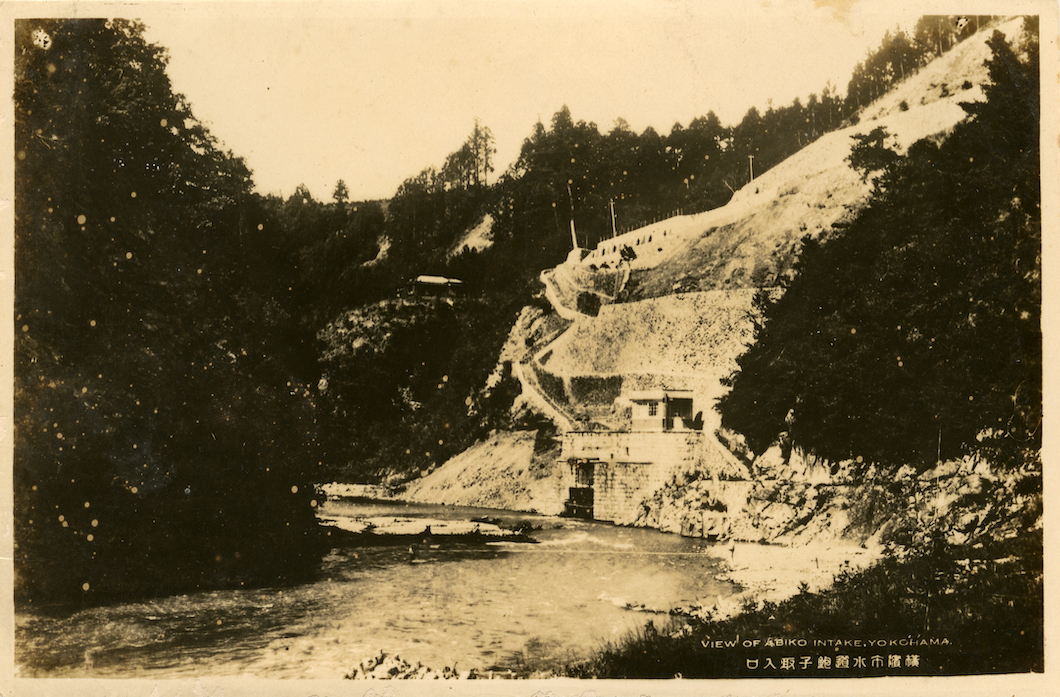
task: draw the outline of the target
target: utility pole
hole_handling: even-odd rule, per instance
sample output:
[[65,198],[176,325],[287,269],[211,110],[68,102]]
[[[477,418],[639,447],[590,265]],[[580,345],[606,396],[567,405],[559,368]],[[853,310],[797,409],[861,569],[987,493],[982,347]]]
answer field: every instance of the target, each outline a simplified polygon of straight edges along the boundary
[[574,216],[573,200],[570,185],[570,179],[568,181],[567,187],[570,205],[570,228],[572,240],[572,249],[578,249],[578,243],[577,243],[575,227]]
[[615,213],[614,208],[613,198],[609,199],[610,205],[610,209],[612,224],[612,236],[613,238],[617,236],[616,223]]
[[753,167],[753,161],[754,155],[749,155],[749,163],[750,179],[752,182],[754,178]]

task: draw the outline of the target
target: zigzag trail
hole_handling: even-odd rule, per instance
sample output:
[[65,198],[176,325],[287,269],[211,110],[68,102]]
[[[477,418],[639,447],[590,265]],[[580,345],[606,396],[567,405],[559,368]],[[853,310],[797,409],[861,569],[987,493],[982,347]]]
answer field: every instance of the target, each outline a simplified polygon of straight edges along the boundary
[[[577,426],[572,403],[560,404],[540,387],[538,370],[561,380],[569,398],[574,379],[622,376],[622,390],[666,388],[692,390],[698,411],[704,411],[706,433],[713,434],[718,420],[712,404],[723,391],[721,380],[736,367],[735,361],[751,338],[752,299],[759,288],[772,286],[790,271],[803,237],[826,235],[833,225],[864,205],[872,190],[846,162],[853,136],[884,126],[896,139],[900,152],[921,138],[943,138],[967,115],[959,103],[982,100],[992,26],[954,47],[863,110],[859,124],[826,134],[737,191],[727,205],[704,213],[672,217],[601,243],[598,250],[580,262],[573,259],[542,273],[544,294],[556,313],[550,317],[535,308],[524,308],[499,358],[499,366],[509,361],[524,390],[520,400],[553,419],[561,431]],[[440,503],[474,503],[458,495],[453,483],[473,472],[478,491],[509,508],[543,510],[557,503],[546,472],[530,465],[531,449],[521,434],[495,434],[416,483],[416,500]],[[577,311],[577,297],[591,291],[605,303],[595,318]],[[616,284],[615,275],[621,244],[632,246],[637,253]],[[520,451],[520,465],[497,470],[493,465],[506,449]],[[996,26],[1013,42],[1021,35],[1021,19],[1010,19]],[[628,302],[611,302],[624,284]],[[539,494],[525,497],[528,488]]]
[[[826,134],[737,191],[727,205],[704,213],[673,217],[602,242],[584,261],[570,260],[541,274],[546,296],[558,315],[573,322],[566,332],[533,349],[542,367],[566,382],[576,376],[622,375],[631,387],[659,387],[693,389],[698,408],[707,413],[723,388],[719,381],[736,367],[735,360],[750,339],[753,292],[789,274],[803,237],[826,235],[834,225],[866,204],[872,189],[846,162],[854,136],[885,127],[900,153],[922,138],[943,138],[967,115],[959,103],[983,100],[982,85],[988,78],[984,63],[991,53],[985,43],[992,30],[983,30],[908,78],[863,111],[859,124]],[[585,281],[606,262],[613,275],[622,245],[630,245],[638,256],[628,264],[630,302],[605,304],[597,318],[576,310],[578,293],[593,292],[606,303],[610,298]],[[1011,40],[1019,36],[1022,19],[1012,19],[997,27]]]

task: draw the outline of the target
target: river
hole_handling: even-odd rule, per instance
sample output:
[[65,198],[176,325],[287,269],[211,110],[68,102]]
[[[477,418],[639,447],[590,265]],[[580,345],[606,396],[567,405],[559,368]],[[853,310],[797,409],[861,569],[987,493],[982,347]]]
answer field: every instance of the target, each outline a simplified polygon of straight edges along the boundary
[[643,627],[647,621],[667,622],[666,616],[628,609],[626,604],[662,610],[699,599],[710,600],[733,593],[732,584],[714,580],[722,565],[709,543],[650,530],[618,527],[603,523],[469,508],[395,503],[369,503],[338,499],[325,504],[322,513],[337,519],[379,516],[465,520],[486,516],[511,524],[529,521],[536,544],[507,542],[424,545],[412,551],[407,546],[335,547],[321,562],[314,580],[294,586],[203,592],[81,610],[65,616],[51,616],[20,608],[16,612],[16,675],[20,677],[142,677],[239,676],[336,679],[381,650],[433,667],[528,672],[546,671],[587,656],[593,648]]

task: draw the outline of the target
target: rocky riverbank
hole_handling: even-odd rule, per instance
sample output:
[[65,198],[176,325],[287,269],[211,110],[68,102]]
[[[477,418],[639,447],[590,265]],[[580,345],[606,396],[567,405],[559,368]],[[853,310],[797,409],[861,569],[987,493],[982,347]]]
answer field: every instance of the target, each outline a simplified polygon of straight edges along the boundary
[[377,655],[372,657],[352,668],[350,672],[344,675],[344,679],[353,680],[377,680],[381,679],[416,680],[434,680],[475,679],[479,678],[478,670],[472,669],[460,671],[454,667],[446,666],[440,669],[425,666],[419,662],[413,664],[396,655],[389,655],[384,650]]
[[880,545],[865,546],[848,542],[834,541],[796,546],[732,542],[719,545],[717,553],[728,563],[728,570],[717,575],[716,579],[732,582],[741,588],[740,592],[730,596],[674,609],[674,613],[698,619],[722,619],[734,616],[745,610],[760,607],[764,602],[778,603],[802,592],[817,592],[831,586],[840,574],[864,570],[883,557],[884,551]]

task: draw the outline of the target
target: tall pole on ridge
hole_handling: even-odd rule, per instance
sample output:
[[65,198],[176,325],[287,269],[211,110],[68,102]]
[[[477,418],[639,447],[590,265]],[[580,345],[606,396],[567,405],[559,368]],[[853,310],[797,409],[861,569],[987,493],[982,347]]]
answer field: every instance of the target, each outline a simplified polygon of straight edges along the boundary
[[574,215],[573,200],[570,185],[570,180],[568,180],[567,187],[570,205],[570,226],[572,241],[572,249],[578,249],[578,245],[576,237]]

